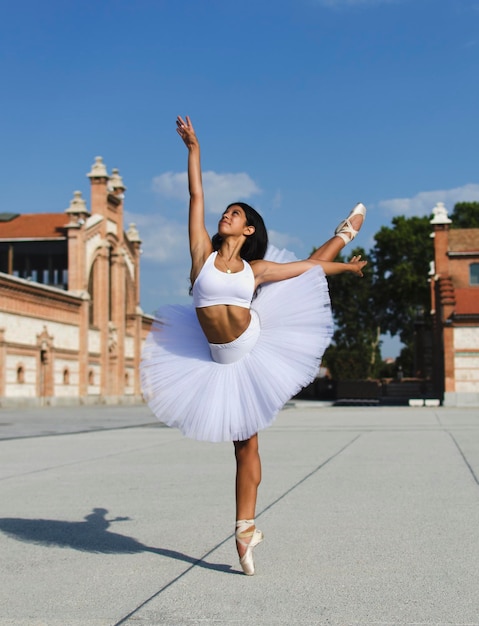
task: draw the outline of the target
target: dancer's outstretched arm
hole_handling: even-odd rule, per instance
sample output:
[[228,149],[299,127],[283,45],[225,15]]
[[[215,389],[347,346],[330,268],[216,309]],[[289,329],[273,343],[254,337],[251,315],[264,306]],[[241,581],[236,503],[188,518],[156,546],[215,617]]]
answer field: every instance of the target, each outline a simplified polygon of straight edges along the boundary
[[263,260],[253,261],[251,263],[255,277],[256,287],[267,282],[276,282],[299,276],[315,266],[320,265],[323,269],[326,275],[334,275],[349,272],[362,276],[362,270],[368,261],[362,261],[360,256],[355,256],[347,263],[319,260],[311,258],[301,261],[297,261],[289,263],[277,263]]

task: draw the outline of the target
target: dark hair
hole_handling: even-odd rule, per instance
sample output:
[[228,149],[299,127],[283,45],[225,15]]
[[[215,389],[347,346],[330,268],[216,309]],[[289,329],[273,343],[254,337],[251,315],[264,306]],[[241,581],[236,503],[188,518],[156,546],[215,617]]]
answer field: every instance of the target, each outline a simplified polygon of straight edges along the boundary
[[[266,227],[262,217],[254,208],[247,204],[242,202],[233,202],[226,207],[226,210],[233,206],[238,206],[242,208],[245,213],[247,225],[255,228],[255,232],[247,237],[240,251],[240,257],[249,262],[264,258],[268,244],[268,237]],[[213,247],[215,251],[219,250],[223,239],[218,233],[213,236],[212,241]]]

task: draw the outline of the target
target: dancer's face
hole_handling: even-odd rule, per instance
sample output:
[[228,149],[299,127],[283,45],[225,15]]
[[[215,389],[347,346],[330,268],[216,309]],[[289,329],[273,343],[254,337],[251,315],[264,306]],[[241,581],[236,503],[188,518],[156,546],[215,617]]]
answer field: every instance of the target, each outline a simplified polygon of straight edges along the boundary
[[218,233],[223,236],[228,235],[242,235],[240,234],[248,235],[252,233],[250,231],[254,232],[254,227],[248,226],[245,211],[238,205],[232,205],[225,210],[218,224]]

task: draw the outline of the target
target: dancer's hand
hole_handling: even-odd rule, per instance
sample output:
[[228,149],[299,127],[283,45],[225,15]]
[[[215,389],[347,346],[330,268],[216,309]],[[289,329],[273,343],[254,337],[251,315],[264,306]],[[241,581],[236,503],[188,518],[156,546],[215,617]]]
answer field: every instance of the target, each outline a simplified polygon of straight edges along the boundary
[[349,260],[348,264],[350,267],[350,271],[360,276],[361,278],[363,275],[362,270],[367,263],[367,261],[361,261],[361,255],[356,255],[358,256],[354,256]]
[[199,143],[189,116],[185,117],[184,121],[181,116],[178,116],[176,121],[177,127],[177,132],[183,140],[187,148],[190,149],[195,146],[199,146]]

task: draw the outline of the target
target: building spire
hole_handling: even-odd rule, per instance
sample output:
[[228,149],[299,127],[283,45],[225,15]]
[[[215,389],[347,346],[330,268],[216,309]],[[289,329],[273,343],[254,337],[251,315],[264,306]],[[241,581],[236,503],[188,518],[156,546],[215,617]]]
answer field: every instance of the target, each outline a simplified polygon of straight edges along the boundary
[[431,224],[442,225],[447,224],[451,224],[452,220],[448,218],[447,210],[443,202],[438,202],[432,211],[434,217],[430,221]]
[[69,206],[64,212],[69,215],[70,221],[67,227],[75,227],[77,228],[81,226],[85,223],[85,219],[89,216],[89,212],[87,208],[85,200],[83,199],[81,191],[75,191],[72,199]]
[[65,213],[70,214],[88,214],[88,210],[86,206],[86,203],[82,196],[82,192],[77,190],[78,191],[74,191],[74,194],[69,206],[65,211]]
[[141,239],[135,223],[129,223],[129,228],[126,234],[128,238],[128,240],[132,243],[136,243],[140,244],[141,243]]
[[113,168],[112,173],[109,180],[109,188],[114,191],[120,190],[125,191],[127,186],[124,185],[122,177],[119,175],[119,171],[117,168]]
[[97,156],[93,165],[92,166],[91,170],[87,175],[90,179],[95,178],[108,178],[108,175],[106,167],[101,156]]

